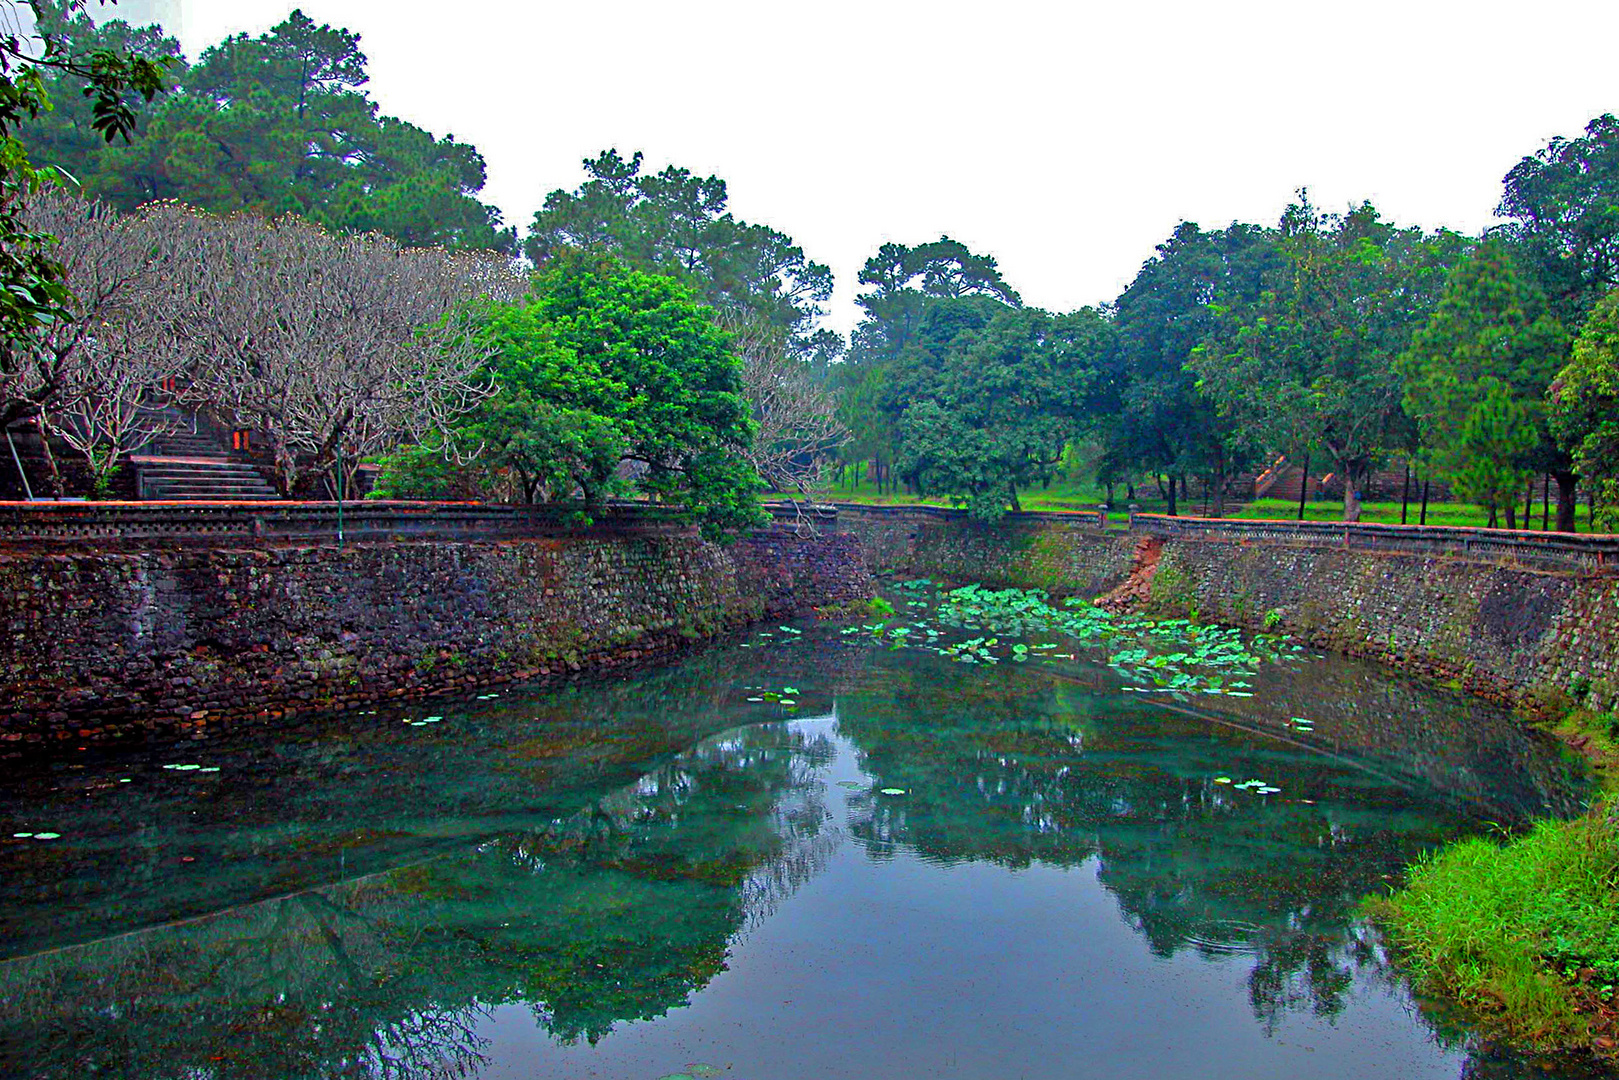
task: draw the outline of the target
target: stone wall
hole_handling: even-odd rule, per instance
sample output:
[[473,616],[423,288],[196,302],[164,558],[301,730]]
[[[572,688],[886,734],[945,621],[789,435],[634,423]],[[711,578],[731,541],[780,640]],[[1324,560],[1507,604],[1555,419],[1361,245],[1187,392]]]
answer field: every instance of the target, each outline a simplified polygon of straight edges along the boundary
[[[1570,696],[1596,710],[1619,710],[1619,576],[1612,566],[1555,568],[1508,557],[1481,543],[1473,556],[1344,548],[1340,530],[1319,545],[1303,532],[1282,539],[1205,538],[1192,531],[1156,537],[1152,520],[1141,519],[1129,534],[1100,530],[1090,514],[1013,514],[994,527],[977,524],[960,511],[914,507],[861,507],[839,506],[839,527],[860,539],[867,565],[876,571],[1091,597],[1115,589],[1114,600],[1159,614],[1188,615],[1229,624],[1285,630],[1324,648],[1368,658],[1508,704],[1551,713],[1568,707]],[[1137,554],[1157,561],[1132,575]],[[1257,524],[1233,521],[1231,529]]]
[[852,537],[800,536],[785,528],[763,530],[721,547],[687,533],[627,535],[603,528],[561,537],[482,542],[360,543],[343,548],[301,545],[79,553],[0,553],[0,733],[7,743],[97,739],[173,731],[311,709],[350,709],[391,698],[468,690],[506,680],[552,681],[654,660],[755,619],[772,618],[870,596],[871,582]]
[[975,582],[1000,587],[1042,588],[1054,594],[1092,597],[1117,585],[1130,572],[1135,538],[1123,532],[1101,530],[1095,515],[1048,513],[1009,514],[994,526],[977,522],[961,511],[921,507],[880,507],[839,505],[837,528],[859,539],[867,566],[875,572],[959,582]]
[[1201,618],[1257,628],[1272,625],[1326,648],[1372,658],[1513,705],[1551,709],[1566,706],[1569,693],[1598,710],[1619,708],[1619,578],[1610,573],[1538,570],[1514,564],[1322,548],[1175,539],[1164,542],[1146,606],[1159,613],[1194,611]]

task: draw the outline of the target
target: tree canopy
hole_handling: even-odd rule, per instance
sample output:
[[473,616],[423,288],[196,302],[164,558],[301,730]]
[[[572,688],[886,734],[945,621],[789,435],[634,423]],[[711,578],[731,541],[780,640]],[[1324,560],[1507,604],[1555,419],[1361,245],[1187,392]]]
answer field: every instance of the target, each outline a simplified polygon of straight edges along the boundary
[[1393,361],[1406,350],[1418,318],[1436,302],[1449,268],[1467,244],[1459,235],[1393,227],[1367,202],[1343,214],[1321,213],[1305,199],[1289,208],[1282,218],[1278,244],[1284,260],[1259,300],[1248,309],[1227,309],[1228,331],[1217,346],[1199,350],[1190,362],[1202,389],[1226,416],[1234,418],[1271,448],[1319,448],[1344,479],[1344,520],[1359,520],[1359,492],[1386,447],[1405,389]]
[[627,160],[614,148],[584,162],[587,179],[576,191],[553,190],[535,215],[522,249],[537,265],[570,248],[609,253],[634,269],[671,276],[687,284],[706,304],[737,316],[748,315],[787,331],[807,349],[813,346],[818,323],[832,291],[832,273],[826,266],[809,260],[789,236],[767,226],[745,223],[728,211],[727,182],[715,176],[701,177],[673,164],[656,174],[642,172],[643,155],[638,151]]
[[27,125],[22,134],[36,160],[61,166],[81,183],[85,192],[126,211],[150,200],[173,199],[217,213],[247,210],[271,216],[294,213],[336,231],[378,231],[408,246],[515,250],[515,232],[502,226],[498,209],[477,200],[486,178],[484,161],[475,148],[450,136],[440,139],[408,121],[383,114],[365,90],[368,77],[359,34],[316,22],[298,10],[258,38],[240,34],[208,49],[189,68],[180,61],[180,46],[157,27],[133,28],[117,19],[98,26],[73,4],[44,0],[40,22],[73,55],[96,55],[106,49],[141,49],[173,63],[177,86],[152,107],[132,106],[131,138],[126,145],[110,145],[89,137],[85,105],[52,88],[59,108]]
[[743,366],[712,312],[675,279],[633,269],[604,254],[564,250],[546,262],[521,300],[485,305],[476,338],[492,357],[486,372],[498,391],[463,420],[444,449],[474,460],[489,484],[508,476],[523,502],[567,500],[578,490],[588,507],[599,507],[609,495],[638,491],[687,510],[712,534],[757,521],[756,475],[742,458],[755,433],[742,383]]
[[1590,482],[1601,509],[1596,518],[1606,529],[1619,530],[1619,289],[1597,304],[1575,342],[1571,361],[1555,378],[1549,393],[1552,430],[1566,448],[1570,450],[1582,475]]

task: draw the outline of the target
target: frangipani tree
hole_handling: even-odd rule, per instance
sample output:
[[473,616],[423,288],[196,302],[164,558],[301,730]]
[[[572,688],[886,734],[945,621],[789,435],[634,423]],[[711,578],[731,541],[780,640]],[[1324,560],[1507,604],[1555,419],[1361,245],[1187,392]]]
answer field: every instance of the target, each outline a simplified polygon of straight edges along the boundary
[[471,301],[481,296],[503,301],[519,295],[526,277],[511,259],[493,252],[454,253],[439,249],[407,249],[380,235],[337,235],[291,216],[268,222],[246,214],[221,219],[172,202],[144,208],[142,221],[170,238],[172,256],[165,262],[163,344],[185,360],[191,376],[187,394],[266,434],[273,452],[279,489],[288,494],[341,459],[349,464],[403,441],[421,441],[445,430],[495,390],[483,368],[492,348],[473,331]]

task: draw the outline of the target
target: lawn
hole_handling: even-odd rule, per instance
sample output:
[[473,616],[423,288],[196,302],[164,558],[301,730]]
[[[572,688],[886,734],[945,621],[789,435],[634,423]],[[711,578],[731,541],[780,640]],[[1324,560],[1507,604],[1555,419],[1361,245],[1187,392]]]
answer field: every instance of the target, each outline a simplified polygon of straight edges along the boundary
[[[1020,492],[1020,502],[1025,510],[1087,511],[1096,509],[1106,496],[1094,483],[1058,479],[1047,488],[1038,487]],[[924,498],[902,493],[879,492],[868,479],[857,486],[846,484],[833,486],[819,496],[829,501],[877,505],[952,505],[947,497]],[[1429,503],[1427,525],[1484,527],[1488,514],[1476,505],[1457,503]],[[1299,506],[1292,500],[1263,499],[1242,506],[1228,503],[1227,518],[1296,520]],[[1399,523],[1402,517],[1400,502],[1364,502],[1361,521],[1380,523]],[[1312,521],[1342,521],[1342,503],[1334,501],[1306,502],[1305,519]],[[1167,513],[1167,504],[1153,491],[1150,499],[1139,492],[1134,504],[1144,513]],[[1109,523],[1117,525],[1127,521],[1122,487],[1117,493]],[[1202,515],[1204,507],[1201,498],[1182,499],[1179,509],[1185,515]],[[1413,500],[1407,511],[1407,523],[1418,524],[1421,505]],[[1541,524],[1538,504],[1531,526],[1538,530]]]

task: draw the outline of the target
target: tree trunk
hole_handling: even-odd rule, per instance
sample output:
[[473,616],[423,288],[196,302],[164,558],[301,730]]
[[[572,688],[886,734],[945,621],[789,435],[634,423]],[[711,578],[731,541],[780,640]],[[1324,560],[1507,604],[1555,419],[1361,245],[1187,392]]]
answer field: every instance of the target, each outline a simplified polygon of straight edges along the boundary
[[1222,518],[1224,511],[1224,498],[1226,482],[1225,461],[1223,454],[1216,456],[1214,472],[1211,480],[1212,492],[1212,505],[1210,511],[1210,516],[1217,519]]
[[1548,473],[1543,476],[1542,507],[1542,532],[1549,531],[1549,490],[1552,476]]
[[1297,521],[1303,521],[1305,517],[1305,509],[1309,479],[1310,457],[1309,452],[1306,451],[1303,462],[1297,516]]
[[1488,515],[1486,528],[1493,529],[1497,527],[1498,523],[1498,509],[1493,503],[1488,506]]
[[1178,515],[1176,493],[1174,476],[1168,477],[1167,511],[1169,516],[1173,517]]
[[1532,529],[1533,485],[1533,479],[1532,474],[1526,481],[1526,495],[1523,514],[1523,523],[1525,530]]
[[1411,478],[1411,465],[1408,457],[1405,463],[1402,493],[1402,500],[1401,525],[1407,524],[1407,517],[1409,501]]
[[1354,523],[1360,520],[1361,512],[1360,483],[1361,477],[1353,467],[1339,462],[1344,483],[1343,522]]
[[1013,512],[1022,512],[1022,508],[1020,503],[1015,485],[1009,485],[1010,501],[1010,507]]
[[1507,529],[1515,531],[1517,527],[1515,498],[1508,501],[1505,507]]
[[65,486],[54,454],[50,445],[50,439],[42,420],[39,424],[40,443],[47,464],[48,474],[48,482],[54,498],[59,500],[65,495]]
[[1558,486],[1558,497],[1556,519],[1556,531],[1571,533],[1576,532],[1576,513],[1577,505],[1575,500],[1577,484],[1577,479],[1573,471],[1554,471],[1552,475]]
[[1420,525],[1426,525],[1426,514],[1429,501],[1430,479],[1424,479],[1422,488],[1421,503],[1421,507],[1419,521]]

